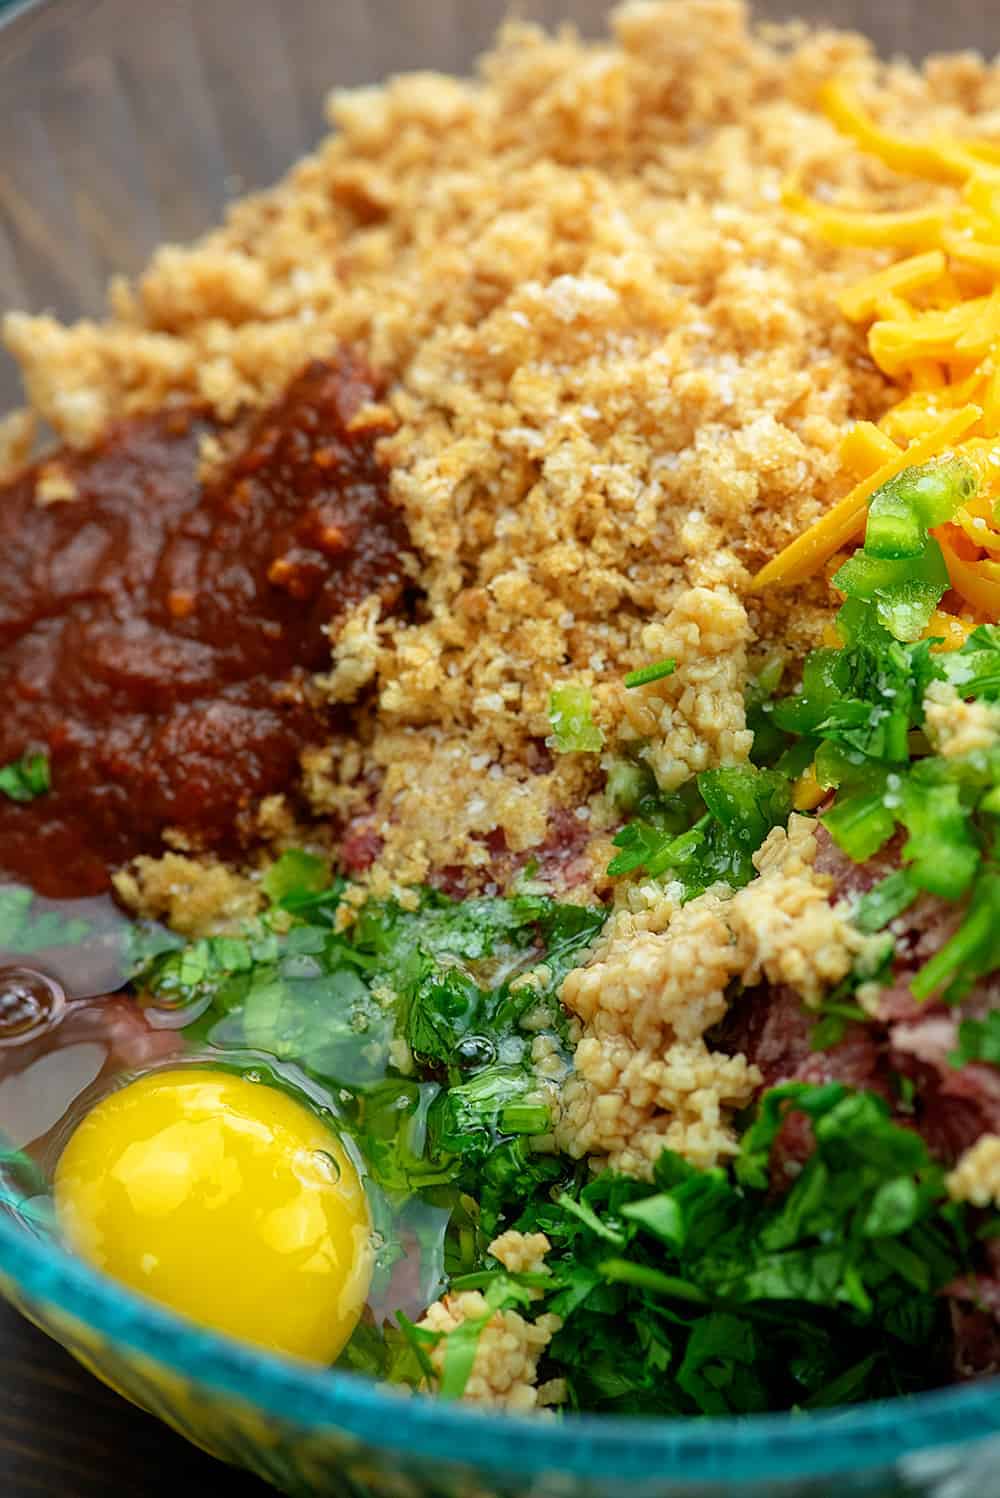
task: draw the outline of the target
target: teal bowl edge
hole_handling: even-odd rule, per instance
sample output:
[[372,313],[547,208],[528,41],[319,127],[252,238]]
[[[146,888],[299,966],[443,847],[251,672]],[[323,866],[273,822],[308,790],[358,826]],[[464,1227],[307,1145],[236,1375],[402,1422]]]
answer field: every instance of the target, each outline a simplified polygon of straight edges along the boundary
[[1000,1378],[912,1397],[822,1413],[688,1420],[572,1415],[557,1421],[478,1411],[432,1399],[407,1398],[354,1375],[294,1364],[200,1329],[125,1289],[32,1234],[0,1219],[0,1270],[29,1305],[53,1309],[73,1318],[114,1346],[149,1359],[170,1373],[310,1435],[336,1431],[393,1456],[525,1475],[558,1472],[589,1482],[667,1477],[679,1483],[798,1479],[872,1473],[926,1449],[972,1445],[1000,1433]]

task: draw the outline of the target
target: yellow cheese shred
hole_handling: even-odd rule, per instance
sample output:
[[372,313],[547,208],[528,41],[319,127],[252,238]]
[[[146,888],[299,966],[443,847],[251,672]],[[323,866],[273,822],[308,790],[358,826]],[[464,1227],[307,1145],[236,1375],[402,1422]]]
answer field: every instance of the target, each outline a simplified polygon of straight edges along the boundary
[[817,572],[835,553],[861,537],[872,492],[904,469],[957,449],[974,458],[985,480],[980,495],[939,534],[954,593],[960,596],[954,611],[937,614],[935,631],[952,647],[970,629],[969,606],[979,618],[1000,620],[1000,529],[993,503],[1000,495],[1000,144],[941,135],[913,140],[883,128],[871,117],[845,79],[833,78],[820,90],[819,106],[839,130],[892,169],[956,189],[952,203],[906,212],[860,212],[818,202],[805,194],[797,181],[787,184],[782,197],[787,208],[807,219],[830,244],[893,250],[898,258],[841,293],[837,301],[846,319],[866,327],[869,355],[898,389],[898,398],[878,424],[858,423],[842,440],[841,465],[856,484],[831,510],[761,569],[753,581],[754,588],[795,585]]
[[867,502],[875,490],[909,466],[926,461],[952,446],[981,420],[982,412],[978,406],[969,405],[953,413],[932,432],[905,450],[897,448],[895,454],[860,482],[824,516],[761,569],[753,581],[754,588],[759,589],[775,583],[787,586],[804,580],[817,571],[833,554],[863,532],[867,511]]

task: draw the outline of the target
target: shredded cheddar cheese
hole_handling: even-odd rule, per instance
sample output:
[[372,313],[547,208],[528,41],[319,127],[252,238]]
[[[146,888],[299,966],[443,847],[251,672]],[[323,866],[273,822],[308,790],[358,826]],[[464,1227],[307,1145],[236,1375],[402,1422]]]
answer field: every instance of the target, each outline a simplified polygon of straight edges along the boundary
[[864,528],[868,500],[876,490],[906,467],[926,461],[949,448],[981,421],[982,409],[970,404],[952,413],[941,423],[905,450],[897,446],[895,453],[860,482],[819,521],[792,543],[757,574],[754,586],[761,587],[776,583],[786,585],[802,581],[811,575],[839,549],[860,535]]
[[[838,303],[846,319],[865,326],[872,361],[899,387],[899,398],[877,425],[860,422],[843,440],[840,461],[856,485],[831,510],[762,569],[753,582],[757,588],[802,582],[863,534],[868,502],[875,490],[904,469],[958,449],[976,463],[984,480],[979,495],[938,532],[953,590],[980,617],[1000,620],[1000,524],[994,515],[994,501],[1000,494],[1000,144],[940,136],[912,141],[880,128],[843,79],[834,79],[820,91],[820,107],[837,128],[892,169],[956,188],[953,204],[900,213],[860,213],[813,200],[794,182],[783,192],[786,206],[806,217],[831,244],[889,248],[901,257],[842,292]],[[936,622],[949,644],[962,641],[968,622],[940,612]]]

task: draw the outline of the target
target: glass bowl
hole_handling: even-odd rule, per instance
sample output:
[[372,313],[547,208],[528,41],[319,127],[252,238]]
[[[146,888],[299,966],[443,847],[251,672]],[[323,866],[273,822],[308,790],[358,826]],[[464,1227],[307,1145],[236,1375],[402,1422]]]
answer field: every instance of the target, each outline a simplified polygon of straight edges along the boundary
[[[827,1498],[830,1493],[885,1498],[985,1498],[1000,1494],[1000,1380],[914,1398],[819,1414],[694,1421],[569,1417],[557,1420],[494,1415],[389,1392],[349,1375],[308,1369],[207,1334],[105,1279],[46,1240],[13,1198],[0,1208],[0,1287],[13,1303],[115,1388],[212,1452],[251,1469],[291,1494],[412,1498],[584,1498]],[[509,7],[503,0],[209,0],[41,0],[8,11],[0,25],[0,308],[51,309],[64,317],[99,313],[108,274],[137,271],[159,241],[190,237],[216,220],[229,196],[270,182],[321,133],[323,95],[329,86],[369,82],[408,67],[464,71]],[[991,52],[1000,38],[994,7],[970,0],[939,6],[917,0],[762,1],[757,12],[770,18],[799,14],[867,29],[883,49],[912,53],[968,46]],[[601,28],[605,0],[532,0],[520,9],[546,22],[572,18],[587,32]],[[0,363],[0,412],[19,403],[12,365]]]

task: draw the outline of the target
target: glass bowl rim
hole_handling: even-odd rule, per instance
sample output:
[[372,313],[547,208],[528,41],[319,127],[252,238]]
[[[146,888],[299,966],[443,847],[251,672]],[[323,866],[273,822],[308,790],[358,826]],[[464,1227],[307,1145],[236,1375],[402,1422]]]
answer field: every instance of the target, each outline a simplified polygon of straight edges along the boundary
[[[555,1471],[592,1479],[635,1479],[660,1474],[686,1481],[742,1482],[752,1478],[805,1478],[873,1470],[929,1448],[962,1444],[1000,1433],[1000,1377],[900,1399],[819,1412],[702,1419],[572,1414],[558,1419],[475,1409],[429,1397],[407,1398],[359,1375],[292,1362],[201,1328],[125,1288],[61,1249],[0,1217],[0,1274],[43,1316],[49,1308],[203,1388],[313,1435],[331,1429],[394,1455],[525,1474]],[[15,0],[0,21],[4,43],[27,42],[36,24],[48,24],[60,0]]]
[[408,1397],[360,1375],[294,1362],[206,1330],[133,1292],[9,1219],[0,1221],[0,1273],[43,1319],[49,1308],[215,1395],[222,1395],[311,1435],[333,1430],[396,1456],[528,1474],[556,1471],[594,1479],[638,1479],[661,1473],[685,1480],[745,1481],[751,1478],[805,1478],[871,1471],[931,1447],[954,1446],[1000,1433],[1000,1378],[913,1396],[826,1411],[707,1419],[573,1414],[556,1419],[475,1409],[429,1397]]

